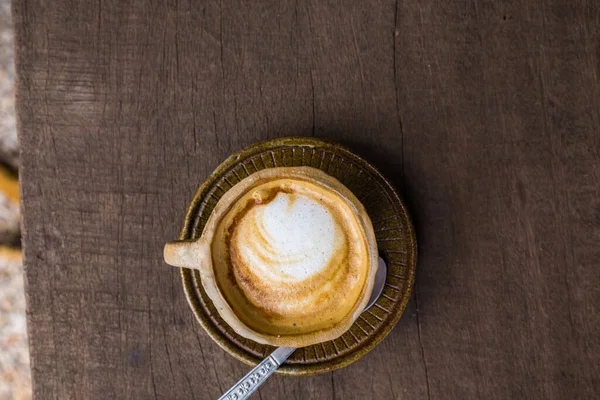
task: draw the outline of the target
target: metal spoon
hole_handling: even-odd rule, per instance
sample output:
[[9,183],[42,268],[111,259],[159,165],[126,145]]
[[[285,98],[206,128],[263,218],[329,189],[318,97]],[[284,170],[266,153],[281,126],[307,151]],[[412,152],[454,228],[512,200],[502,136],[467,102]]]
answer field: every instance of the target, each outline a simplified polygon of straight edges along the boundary
[[[286,361],[297,348],[285,347],[279,347],[261,362],[224,394],[218,400],[246,400],[280,365]],[[365,310],[371,307],[381,295],[385,283],[387,272],[387,267],[384,261],[380,256],[374,284],[372,294]]]

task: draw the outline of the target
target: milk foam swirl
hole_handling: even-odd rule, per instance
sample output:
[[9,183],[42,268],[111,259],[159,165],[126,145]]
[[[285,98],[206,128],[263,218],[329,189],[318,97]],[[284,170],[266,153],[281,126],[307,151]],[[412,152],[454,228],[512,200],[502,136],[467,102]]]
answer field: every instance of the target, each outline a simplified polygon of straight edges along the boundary
[[353,212],[338,195],[312,183],[285,179],[258,186],[239,199],[224,219],[213,244],[213,260],[219,280],[230,282],[220,286],[232,308],[245,323],[258,331],[285,333],[310,332],[336,323],[348,313],[359,297],[365,282],[368,265],[367,251],[364,236]]
[[280,192],[273,200],[265,205],[255,207],[247,213],[238,225],[235,245],[239,250],[238,256],[242,262],[250,267],[251,272],[263,280],[275,284],[300,282],[317,274],[327,267],[337,252],[343,249],[347,244],[344,234],[325,206],[309,198]]

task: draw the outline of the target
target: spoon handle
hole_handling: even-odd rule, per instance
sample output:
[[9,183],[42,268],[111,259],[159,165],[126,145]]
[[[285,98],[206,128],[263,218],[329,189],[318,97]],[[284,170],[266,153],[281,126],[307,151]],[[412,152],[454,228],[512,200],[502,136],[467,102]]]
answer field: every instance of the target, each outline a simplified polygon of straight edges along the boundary
[[229,390],[218,399],[221,400],[242,400],[246,399],[256,390],[297,348],[283,347],[279,347],[261,362],[239,381]]

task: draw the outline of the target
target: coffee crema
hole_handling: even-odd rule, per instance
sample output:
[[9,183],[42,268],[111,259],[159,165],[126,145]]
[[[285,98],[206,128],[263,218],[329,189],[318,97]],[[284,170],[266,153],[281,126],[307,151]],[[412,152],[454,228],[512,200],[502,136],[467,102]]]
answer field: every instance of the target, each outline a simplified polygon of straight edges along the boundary
[[369,253],[365,232],[355,212],[339,194],[315,182],[296,178],[285,178],[259,182],[235,201],[219,222],[211,246],[213,268],[219,289],[240,321],[257,332],[272,335],[292,335],[309,333],[331,328],[347,317],[361,300],[369,273]]

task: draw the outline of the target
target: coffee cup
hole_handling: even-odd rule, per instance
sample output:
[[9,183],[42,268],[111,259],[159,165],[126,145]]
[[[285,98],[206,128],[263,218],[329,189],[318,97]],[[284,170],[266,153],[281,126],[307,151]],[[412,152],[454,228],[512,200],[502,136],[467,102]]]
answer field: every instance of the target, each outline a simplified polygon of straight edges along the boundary
[[366,306],[373,288],[378,258],[377,246],[371,222],[363,206],[350,190],[334,178],[322,171],[311,167],[266,168],[247,177],[226,192],[217,203],[198,239],[170,242],[165,245],[164,259],[170,265],[198,270],[205,290],[221,317],[237,334],[260,343],[277,346],[301,347],[335,339],[348,330]]

